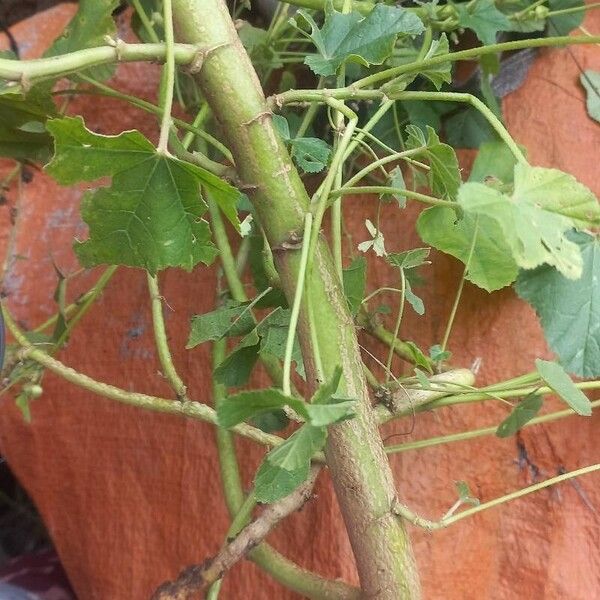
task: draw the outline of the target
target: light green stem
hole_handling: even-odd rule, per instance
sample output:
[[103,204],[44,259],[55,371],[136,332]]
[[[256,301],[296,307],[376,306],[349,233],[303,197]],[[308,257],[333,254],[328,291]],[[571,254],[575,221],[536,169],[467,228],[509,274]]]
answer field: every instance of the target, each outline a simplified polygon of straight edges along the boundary
[[392,342],[390,345],[386,363],[385,376],[386,384],[391,379],[391,368],[394,352],[395,343],[398,337],[403,315],[405,301],[406,279],[403,269],[400,269],[401,284],[398,314],[393,334]]
[[462,294],[468,271],[472,258],[478,233],[478,223],[479,217],[477,217],[475,224],[472,242],[470,248],[461,279],[455,297],[449,318],[447,324],[441,346],[442,353],[445,351],[451,332]]
[[[17,342],[22,348],[19,355],[23,359],[30,359],[38,363],[71,383],[98,395],[132,406],[158,412],[196,419],[216,425],[217,421],[216,411],[207,405],[196,401],[179,402],[135,392],[129,392],[115,386],[98,381],[71,368],[32,345],[19,329],[3,302],[2,312],[7,327]],[[239,424],[231,430],[261,444],[273,447],[280,445],[284,440],[278,436],[266,433],[259,429],[246,424]]]
[[146,32],[150,38],[154,43],[160,43],[160,40],[153,27],[142,5],[141,4],[140,0],[130,0],[130,1],[142,24]]
[[[53,57],[20,61],[5,59],[0,59],[0,78],[20,83],[27,87],[40,80],[62,77],[94,66],[124,62],[149,61],[160,61],[165,59],[167,54],[167,48],[165,44],[129,44],[119,40],[112,45],[102,46],[75,51],[70,53]],[[177,64],[187,64],[193,61],[201,49],[197,46],[186,44],[175,44],[173,48],[174,59]]]
[[174,37],[173,28],[172,7],[171,0],[163,0],[163,15],[166,51],[164,68],[163,87],[160,105],[163,111],[160,130],[159,142],[157,148],[158,153],[166,154],[168,150],[169,133],[171,125],[171,116],[175,78]]
[[356,187],[345,187],[331,191],[329,196],[332,197],[347,195],[368,194],[400,194],[432,206],[444,206],[452,208],[456,210],[458,206],[456,202],[441,199],[402,188],[383,186],[358,186]]
[[582,468],[554,477],[542,482],[526,487],[522,489],[481,504],[444,518],[438,521],[432,521],[422,518],[400,503],[395,504],[395,513],[416,525],[431,531],[444,528],[470,516],[505,503],[525,496],[543,489],[574,478],[600,470],[600,463]]
[[[390,454],[416,450],[444,444],[470,440],[480,437],[495,434],[498,429],[498,425],[451,434],[443,436],[438,436],[401,444],[386,446],[386,452]],[[575,411],[571,409],[563,410],[550,413],[532,419],[523,425],[521,429],[535,425],[549,422],[576,415]],[[591,402],[591,408],[596,408],[600,406],[600,400]]]
[[173,362],[168,342],[162,307],[163,299],[160,293],[158,281],[158,277],[147,273],[147,279],[151,302],[154,335],[155,339],[155,345],[163,373],[175,393],[178,400],[183,401],[187,400],[187,389],[185,384],[178,374]]
[[291,393],[291,367],[293,350],[303,293],[304,292],[305,280],[311,236],[312,226],[312,213],[308,212],[305,216],[303,238],[301,255],[297,283],[290,318],[290,322],[287,335],[283,366],[283,393],[289,396]]

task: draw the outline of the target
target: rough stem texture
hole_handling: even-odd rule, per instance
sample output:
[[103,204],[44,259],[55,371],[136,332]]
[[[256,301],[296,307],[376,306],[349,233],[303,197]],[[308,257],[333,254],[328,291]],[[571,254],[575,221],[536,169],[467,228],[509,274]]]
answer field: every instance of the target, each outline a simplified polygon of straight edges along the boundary
[[[412,553],[404,527],[391,511],[396,494],[391,470],[387,461],[370,404],[353,323],[327,246],[321,241],[315,254],[311,271],[307,279],[307,294],[316,313],[319,349],[325,377],[330,377],[337,364],[343,367],[345,389],[344,393],[359,400],[356,418],[330,429],[326,450],[327,461],[356,559],[364,597],[382,599],[419,598],[419,585]],[[262,89],[249,59],[238,37],[224,2],[220,0],[173,0],[176,39],[211,49],[206,52],[202,66],[195,75],[234,155],[240,178],[255,207],[272,249],[284,290],[289,300],[293,298],[300,260],[299,251],[280,249],[291,236],[302,232],[304,215],[309,206],[308,196],[283,143],[275,132]],[[316,387],[316,371],[305,307],[300,317],[299,335],[309,380]]]

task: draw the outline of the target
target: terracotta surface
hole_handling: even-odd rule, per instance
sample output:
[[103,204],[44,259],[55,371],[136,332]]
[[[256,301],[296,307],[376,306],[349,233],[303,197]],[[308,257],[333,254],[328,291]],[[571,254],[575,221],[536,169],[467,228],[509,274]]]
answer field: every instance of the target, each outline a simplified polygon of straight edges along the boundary
[[[25,424],[9,396],[0,398],[0,449],[30,493],[45,519],[74,586],[82,600],[125,600],[146,598],[157,585],[189,563],[201,561],[218,549],[229,523],[222,501],[212,428],[202,424],[136,411],[93,396],[46,374],[43,397],[33,405],[33,424]],[[587,600],[600,597],[600,489],[596,475],[488,511],[435,534],[411,529],[426,599],[552,599]],[[485,501],[557,473],[600,461],[597,432],[600,421],[596,415],[533,428],[505,441],[491,437],[392,457],[401,498],[424,517],[439,518],[455,500],[454,480],[463,479]],[[566,169],[600,194],[600,173],[597,168],[600,127],[587,117],[575,59],[584,68],[600,69],[600,54],[596,47],[542,51],[525,86],[504,101],[508,126],[518,141],[526,145],[533,163]],[[77,210],[82,191],[59,187],[41,172],[0,210],[0,239],[6,252],[12,211],[19,209],[13,253],[27,258],[10,261],[4,284],[11,310],[28,327],[39,323],[53,312],[54,264],[67,274],[79,268],[70,247],[73,237],[86,235]],[[129,389],[168,395],[153,349],[148,299],[143,273],[123,268],[75,334],[60,358],[80,371]],[[468,285],[451,341],[455,364],[468,366],[481,358],[480,384],[531,370],[536,356],[549,356],[533,312],[508,290],[490,296]],[[350,550],[326,474],[320,477],[317,498],[272,535],[272,544],[302,564],[327,575],[355,580]],[[189,316],[212,309],[215,286],[214,272],[199,269],[192,275],[170,270],[160,278],[169,306],[167,323],[176,362],[189,384],[192,398],[210,401],[208,350],[184,351]],[[403,334],[427,346],[440,340],[461,270],[455,261],[435,255],[433,266],[424,271],[427,319],[407,318]],[[71,101],[69,112],[81,112],[90,128],[107,133],[135,127],[154,137],[157,129],[153,119],[116,101],[86,97]],[[469,409],[457,408],[419,416],[412,432],[393,441],[417,439],[498,423],[506,410],[490,403]],[[14,27],[13,32],[26,57],[38,57],[72,14],[73,6],[60,6]],[[295,598],[246,561],[226,577],[223,598]],[[114,85],[146,97],[153,97],[158,68],[129,65],[120,69]],[[419,245],[405,214],[391,209],[383,221],[391,251]],[[375,209],[366,199],[356,199],[347,209],[356,243],[364,233],[362,223]],[[257,447],[239,442],[247,483],[262,454]],[[390,280],[386,266],[371,265],[371,289]],[[71,294],[86,289],[98,275],[98,270],[78,278]],[[383,436],[409,431],[411,419],[387,427]],[[586,21],[589,31],[600,30],[600,12],[596,11]]]

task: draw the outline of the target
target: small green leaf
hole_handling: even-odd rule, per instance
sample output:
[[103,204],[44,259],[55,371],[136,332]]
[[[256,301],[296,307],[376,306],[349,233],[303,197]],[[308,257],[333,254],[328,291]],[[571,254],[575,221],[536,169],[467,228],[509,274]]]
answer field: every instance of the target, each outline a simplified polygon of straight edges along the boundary
[[587,111],[590,117],[599,122],[600,122],[600,72],[590,70],[586,70],[581,74],[580,79],[581,83],[586,91],[587,99],[586,101]]
[[416,268],[423,265],[431,264],[431,261],[426,260],[429,255],[431,248],[417,248],[398,253],[392,253],[387,255],[386,259],[389,264],[400,269],[409,269]]
[[289,420],[286,414],[283,410],[272,410],[253,417],[250,421],[251,424],[256,427],[267,433],[272,433],[281,431],[289,425]]
[[228,387],[240,387],[247,383],[259,357],[260,343],[260,339],[255,330],[250,332],[213,372],[215,380]]
[[[406,190],[406,186],[401,169],[397,166],[388,174],[388,184],[391,188]],[[389,202],[395,200],[400,208],[406,208],[406,195],[396,192],[388,194],[381,194],[380,199],[384,202]]]
[[429,359],[415,343],[411,341],[405,341],[404,343],[411,356],[411,360],[417,367],[421,367],[425,369],[430,373],[432,373],[431,363]]
[[547,265],[541,266],[534,270],[521,272],[516,284],[516,290],[519,296],[531,304],[538,314],[547,341],[550,347],[558,356],[561,365],[570,372],[578,376],[587,378],[600,377],[600,296],[600,241],[597,237],[582,233],[572,233],[567,236],[579,246],[583,262],[582,277],[574,281],[566,278],[555,269]]
[[437,363],[447,361],[451,358],[452,353],[448,351],[442,349],[441,345],[437,344],[430,347],[429,352],[429,356],[432,362]]
[[291,138],[289,124],[287,120],[284,116],[275,113],[272,117],[272,122],[274,127],[280,135],[284,141],[289,141]]
[[[548,17],[548,31],[551,36],[565,36],[575,29],[577,29],[583,22],[586,13],[585,9],[561,15]],[[585,0],[549,0],[548,3],[550,11],[554,11],[572,8],[585,8]]]
[[308,478],[311,457],[321,449],[325,442],[326,436],[326,429],[305,424],[293,434],[282,444],[267,454],[256,474],[255,481],[255,495],[258,502],[272,503],[288,495],[292,492]]
[[511,31],[512,25],[508,18],[496,8],[494,0],[479,0],[474,3],[470,2],[466,3],[458,3],[454,5],[457,11],[459,23],[461,27],[470,29],[474,31],[479,39],[486,45],[495,44],[498,31]]
[[242,422],[268,412],[288,406],[305,418],[309,415],[305,409],[306,404],[302,400],[284,395],[279,389],[270,388],[259,390],[244,391],[221,400],[217,408],[218,424],[224,428],[230,428]]
[[414,37],[423,32],[424,26],[420,19],[413,13],[407,10],[382,4],[376,4],[372,11],[364,18],[357,12],[343,14],[333,10],[327,11],[323,28],[319,28],[310,14],[302,10],[297,11],[309,24],[311,28],[310,36],[318,50],[318,55],[305,57],[305,62],[317,75],[332,76],[345,61],[357,62],[365,66],[382,64],[391,54],[398,34]]
[[196,315],[192,317],[190,333],[186,348],[189,349],[207,341],[213,341],[221,339],[226,336],[234,336],[245,335],[251,331],[255,326],[255,322],[251,312],[248,307],[249,303],[239,303],[231,300],[228,304],[213,311],[200,315]]
[[535,394],[530,394],[515,407],[510,414],[497,428],[496,435],[501,438],[509,437],[513,435],[525,425],[529,421],[535,417],[539,411],[543,403],[543,398]]
[[413,292],[411,284],[408,278],[406,278],[405,283],[405,299],[411,306],[416,313],[421,316],[425,314],[425,307],[422,299]]
[[456,481],[455,484],[456,490],[460,501],[464,504],[471,504],[476,506],[480,504],[480,500],[473,495],[468,485],[465,481]]
[[323,140],[316,138],[296,138],[290,141],[292,157],[301,169],[308,173],[316,173],[321,171],[326,167],[331,151],[330,146]]
[[[452,79],[451,69],[453,64],[450,61],[427,67],[420,71],[419,75],[429,79],[437,90],[439,91],[444,83],[451,83]],[[442,33],[439,39],[432,42],[429,50],[424,58],[426,60],[442,55],[448,55],[450,51],[448,41],[445,33]]]
[[[78,50],[105,45],[107,36],[114,38],[116,34],[116,27],[111,13],[120,5],[119,0],[79,0],[78,11],[67,26],[64,32],[53,44],[44,55],[49,57],[68,54]],[[102,65],[86,70],[90,75],[97,79],[107,79],[114,73],[114,65]]]
[[343,282],[344,292],[352,315],[355,316],[358,312],[365,294],[366,282],[366,271],[367,263],[365,257],[360,256],[354,259],[350,265],[343,271]]
[[457,157],[452,147],[441,142],[438,136],[431,127],[427,127],[427,137],[417,126],[409,125],[406,130],[408,135],[407,144],[408,149],[419,148],[423,150],[415,156],[424,158],[429,162],[430,170],[428,176],[430,186],[434,194],[451,199],[455,199],[461,182],[460,174]]
[[591,416],[592,412],[591,404],[589,400],[582,391],[577,388],[569,376],[559,364],[552,362],[536,359],[536,367],[540,375],[550,388],[558,394],[574,411],[583,416]]
[[309,423],[314,426],[318,427],[322,427],[337,423],[355,416],[356,400],[346,398],[330,397],[328,401],[318,404],[308,404],[306,407],[309,417]]
[[[289,309],[283,309],[279,307],[273,311],[258,324],[256,331],[260,339],[260,353],[268,353],[282,360],[284,359],[291,312]],[[294,343],[292,355],[292,360],[295,364],[295,371],[303,378],[305,378],[304,366],[300,347],[296,336]]]

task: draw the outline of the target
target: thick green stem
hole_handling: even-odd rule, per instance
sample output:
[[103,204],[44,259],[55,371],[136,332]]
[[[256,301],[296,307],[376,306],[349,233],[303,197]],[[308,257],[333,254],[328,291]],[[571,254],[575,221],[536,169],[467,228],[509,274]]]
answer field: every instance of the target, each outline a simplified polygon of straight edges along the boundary
[[[330,377],[337,366],[342,366],[344,379],[340,392],[358,399],[356,417],[330,429],[326,449],[328,464],[356,558],[363,593],[368,598],[418,598],[419,587],[412,553],[403,525],[395,519],[391,509],[395,496],[393,477],[385,455],[371,408],[354,327],[330,253],[323,241],[319,241],[314,253],[312,268],[307,280],[307,297],[313,304],[317,325],[317,338],[325,376]],[[245,184],[273,251],[275,261],[288,301],[293,299],[300,266],[300,253],[290,242],[302,232],[304,217],[309,208],[308,196],[285,147],[272,125],[271,113],[251,63],[239,39],[224,2],[220,0],[173,0],[174,20],[178,39],[218,49],[209,54],[196,78],[231,147],[241,180]],[[309,384],[316,387],[316,370],[306,307],[303,302],[299,323],[299,333]]]

